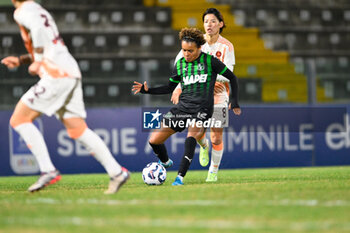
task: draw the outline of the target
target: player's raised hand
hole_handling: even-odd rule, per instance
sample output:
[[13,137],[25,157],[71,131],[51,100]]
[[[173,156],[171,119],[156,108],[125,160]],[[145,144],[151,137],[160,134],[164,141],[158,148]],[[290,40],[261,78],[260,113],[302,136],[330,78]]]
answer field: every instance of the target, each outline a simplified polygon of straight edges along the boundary
[[6,66],[11,69],[16,67],[20,66],[20,62],[19,57],[11,56],[10,56],[3,58],[0,62]]
[[144,84],[134,81],[134,85],[132,86],[132,90],[134,93],[134,95],[138,93],[142,90],[142,86],[144,86],[144,89],[147,93],[148,89],[147,83],[145,80]]

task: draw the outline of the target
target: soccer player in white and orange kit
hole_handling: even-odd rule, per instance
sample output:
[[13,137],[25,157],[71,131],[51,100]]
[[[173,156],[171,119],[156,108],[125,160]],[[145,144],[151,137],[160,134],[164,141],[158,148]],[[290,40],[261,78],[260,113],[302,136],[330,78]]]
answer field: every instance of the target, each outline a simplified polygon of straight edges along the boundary
[[[235,64],[234,48],[231,42],[224,38],[220,34],[225,26],[224,20],[222,14],[215,8],[208,8],[203,14],[202,18],[206,34],[204,36],[206,43],[201,47],[202,51],[214,56],[224,63],[232,72]],[[228,122],[228,117],[229,89],[229,80],[221,75],[218,75],[214,90],[214,112],[212,117],[220,121],[226,126]],[[217,181],[217,175],[219,167],[223,154],[223,128],[211,128],[211,132],[210,137],[212,145],[211,156],[211,161],[206,182],[213,182]],[[209,162],[209,143],[205,136],[197,142],[201,145],[199,159],[200,163],[203,167],[207,166]],[[178,103],[179,96],[181,93],[181,89],[179,86],[174,92],[171,99],[174,104]],[[177,56],[176,61],[182,57],[181,51]]]
[[83,98],[81,79],[81,73],[77,63],[68,50],[59,34],[55,21],[49,13],[40,5],[34,1],[30,0],[11,0],[16,9],[14,13],[14,19],[18,23],[25,46],[28,52],[28,54],[17,57],[11,56],[2,59],[1,63],[10,68],[18,67],[22,64],[30,64],[28,70],[31,75],[39,75],[40,80],[23,95],[15,108],[10,120],[10,124],[20,135],[24,140],[38,162],[41,174],[37,182],[27,189],[31,192],[37,191],[61,179],[61,175],[52,163],[43,137],[39,130],[34,126],[33,121],[42,114],[50,116],[54,114],[63,123],[67,130],[68,135],[72,138],[83,144],[87,149],[101,164],[105,169],[110,177],[109,189],[104,192],[110,194],[117,192],[122,185],[129,179],[129,172],[124,168],[120,166],[100,137],[95,133],[89,129],[85,121],[86,115]]

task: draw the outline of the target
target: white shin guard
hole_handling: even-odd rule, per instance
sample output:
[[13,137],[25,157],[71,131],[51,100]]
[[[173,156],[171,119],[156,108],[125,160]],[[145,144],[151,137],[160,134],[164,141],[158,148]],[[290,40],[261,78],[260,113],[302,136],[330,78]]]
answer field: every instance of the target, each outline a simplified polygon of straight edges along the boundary
[[48,172],[56,170],[50,158],[46,144],[43,137],[41,133],[35,125],[31,123],[24,123],[19,125],[14,128],[19,134],[23,139],[32,153],[35,157],[38,163],[41,172]]
[[211,172],[217,173],[218,170],[220,165],[223,154],[223,150],[217,151],[219,150],[212,149],[211,154],[211,162],[209,170]]
[[76,139],[79,142],[85,146],[85,147],[101,164],[105,169],[110,177],[113,177],[121,173],[122,170],[120,165],[119,164],[115,159],[104,142],[103,141],[97,134],[88,128],[87,128],[80,137]]

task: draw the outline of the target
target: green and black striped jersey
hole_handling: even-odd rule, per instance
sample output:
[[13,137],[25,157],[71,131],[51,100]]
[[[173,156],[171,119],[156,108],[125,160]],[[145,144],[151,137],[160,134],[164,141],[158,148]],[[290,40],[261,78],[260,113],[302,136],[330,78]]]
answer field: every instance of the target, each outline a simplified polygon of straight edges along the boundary
[[230,103],[232,108],[239,108],[238,99],[238,81],[236,76],[220,61],[216,58],[208,54],[201,52],[198,58],[192,62],[186,62],[185,58],[182,58],[177,61],[174,67],[173,73],[169,81],[168,85],[158,86],[160,87],[148,88],[147,92],[143,84],[139,93],[158,95],[172,93],[178,84],[181,83],[182,91],[177,108],[183,112],[191,114],[201,112],[206,112],[212,115],[214,102],[214,88],[217,76],[219,74],[230,80],[231,94]]
[[200,111],[198,110],[206,109],[212,111],[214,103],[213,93],[216,80],[218,74],[223,75],[228,68],[220,61],[216,58],[206,53],[202,52],[198,58],[192,62],[186,62],[185,58],[182,58],[177,61],[174,67],[173,73],[169,81],[176,83],[180,83],[181,85],[182,92],[179,98],[178,106],[180,110],[186,112],[191,113],[195,113]]

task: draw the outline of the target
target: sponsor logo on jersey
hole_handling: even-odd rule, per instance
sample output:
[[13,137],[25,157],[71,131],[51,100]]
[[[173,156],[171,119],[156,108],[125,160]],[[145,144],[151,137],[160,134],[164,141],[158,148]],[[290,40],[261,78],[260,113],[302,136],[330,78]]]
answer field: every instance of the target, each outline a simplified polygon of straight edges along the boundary
[[201,71],[205,69],[205,66],[201,63],[199,63],[197,67],[198,71]]
[[[200,71],[204,70],[205,68],[204,64],[200,63],[199,63],[197,67],[197,70]],[[185,71],[188,71],[188,67],[186,66],[187,67],[183,67],[184,72]]]
[[207,74],[202,74],[198,75],[199,74],[195,75],[192,75],[183,77],[183,79],[184,85],[188,85],[196,83],[205,83],[207,80]]

